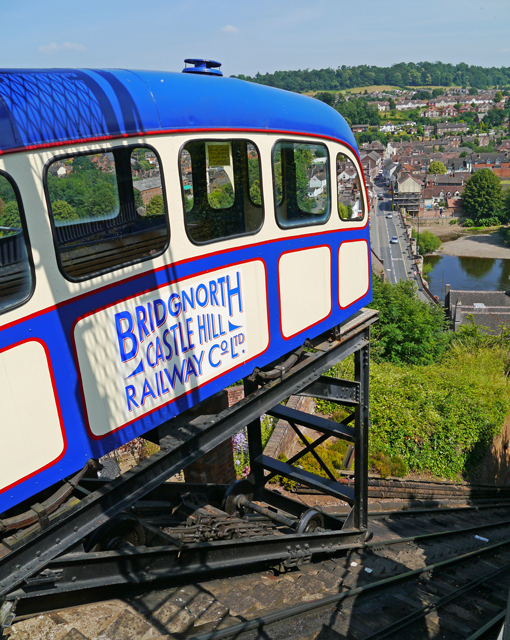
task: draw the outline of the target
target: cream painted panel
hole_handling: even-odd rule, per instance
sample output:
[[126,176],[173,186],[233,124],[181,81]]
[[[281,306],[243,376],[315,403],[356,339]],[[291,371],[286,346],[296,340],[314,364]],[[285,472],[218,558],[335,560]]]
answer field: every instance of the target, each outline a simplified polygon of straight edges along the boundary
[[224,268],[158,288],[142,295],[125,300],[81,319],[75,327],[74,336],[89,425],[92,435],[99,438],[168,403],[265,351],[269,343],[266,275],[264,263],[259,259],[232,267]]
[[64,450],[65,444],[45,349],[41,343],[35,340],[31,340],[8,349],[0,353],[0,399],[3,429],[0,450],[0,490],[28,476],[56,460]]
[[281,254],[278,266],[280,307],[282,336],[288,338],[316,324],[324,319],[331,313],[332,305],[331,260],[331,252],[329,247],[324,246]]
[[364,239],[357,241],[350,241],[344,242],[340,245],[338,258],[339,262],[339,303],[340,307],[345,308],[366,294],[369,287],[369,267],[368,244]]

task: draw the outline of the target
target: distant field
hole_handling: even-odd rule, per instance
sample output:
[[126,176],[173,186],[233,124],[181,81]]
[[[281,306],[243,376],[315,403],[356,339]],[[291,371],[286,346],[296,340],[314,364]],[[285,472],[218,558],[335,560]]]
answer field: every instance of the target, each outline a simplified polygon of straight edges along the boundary
[[[306,95],[314,95],[319,92],[332,93],[344,93],[348,92],[354,94],[363,94],[366,90],[368,94],[374,91],[390,91],[400,89],[398,86],[386,85],[372,85],[365,87],[360,87],[338,90],[333,90],[315,91],[305,92]],[[442,89],[440,90],[456,89],[460,88],[460,85],[453,85],[446,87],[434,85],[411,87],[409,88],[416,91],[425,90]]]

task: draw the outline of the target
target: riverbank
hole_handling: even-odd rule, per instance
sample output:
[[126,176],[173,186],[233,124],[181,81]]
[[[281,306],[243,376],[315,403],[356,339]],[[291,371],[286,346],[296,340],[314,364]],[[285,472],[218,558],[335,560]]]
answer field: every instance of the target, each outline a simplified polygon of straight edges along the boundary
[[433,225],[422,225],[420,230],[426,230],[437,236],[443,243],[440,249],[433,254],[436,255],[449,255],[459,257],[506,259],[510,259],[510,247],[505,245],[497,230],[474,232],[458,225],[441,226]]
[[455,240],[446,241],[436,253],[436,255],[447,255],[461,257],[493,258],[498,259],[510,259],[510,248],[504,244],[502,239],[497,231],[494,232],[476,235],[471,235],[462,237]]

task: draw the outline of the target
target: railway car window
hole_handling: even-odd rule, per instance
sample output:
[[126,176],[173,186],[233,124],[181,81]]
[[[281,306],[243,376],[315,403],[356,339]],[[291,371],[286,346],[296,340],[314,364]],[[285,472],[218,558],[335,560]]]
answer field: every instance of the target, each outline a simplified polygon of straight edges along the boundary
[[277,143],[273,150],[273,175],[277,222],[282,227],[290,227],[303,226],[323,223],[328,219],[330,211],[330,187],[328,151],[323,144],[304,144],[286,141]]
[[169,231],[159,159],[152,149],[144,147],[119,148],[107,153],[80,155],[58,160],[49,165],[46,175],[46,181],[54,232],[55,243],[62,271],[69,279],[80,280],[161,254],[167,247]]
[[361,195],[360,182],[360,177],[355,165],[348,157],[338,152],[336,161],[337,171],[338,212],[341,219],[346,221],[351,220],[362,220],[364,216],[364,207]]
[[246,140],[234,140],[210,141],[201,140],[188,142],[180,153],[180,167],[186,229],[191,240],[198,243],[212,242],[231,237],[254,233],[260,229],[263,219],[259,155],[255,146]]
[[32,289],[32,276],[27,245],[27,238],[21,214],[21,203],[12,182],[5,176],[0,173],[0,313],[20,304],[28,298]]

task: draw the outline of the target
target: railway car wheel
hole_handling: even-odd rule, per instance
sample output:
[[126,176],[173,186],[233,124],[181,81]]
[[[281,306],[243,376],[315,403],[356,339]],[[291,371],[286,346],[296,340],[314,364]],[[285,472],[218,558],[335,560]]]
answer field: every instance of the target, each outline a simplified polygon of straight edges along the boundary
[[308,509],[302,513],[298,521],[296,531],[298,533],[310,533],[320,528],[321,530],[324,526],[324,519],[322,514],[318,511],[314,509]]
[[225,494],[222,508],[230,515],[237,516],[244,515],[244,510],[241,514],[242,506],[240,509],[236,500],[237,496],[242,495],[252,502],[253,498],[254,487],[247,479],[242,479],[236,481],[230,485]]
[[84,546],[85,552],[93,552],[113,550],[128,546],[143,546],[145,543],[145,533],[143,527],[136,517],[128,514],[120,514],[101,526],[91,534]]

